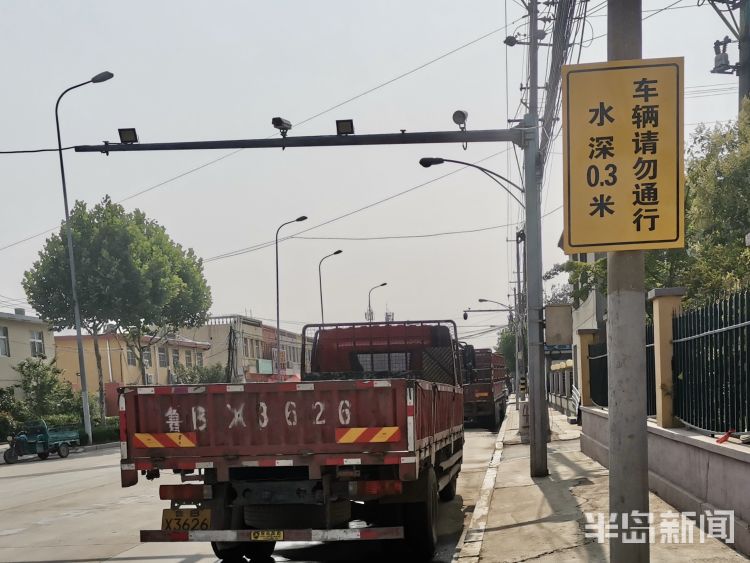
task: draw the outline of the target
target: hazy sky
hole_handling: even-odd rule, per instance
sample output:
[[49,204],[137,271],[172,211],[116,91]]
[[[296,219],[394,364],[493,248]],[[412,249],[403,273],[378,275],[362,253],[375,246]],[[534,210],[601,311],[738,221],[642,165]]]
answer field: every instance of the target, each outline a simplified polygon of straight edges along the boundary
[[[358,2],[347,1],[201,2],[189,0],[156,2],[6,1],[0,5],[0,39],[4,53],[4,87],[0,93],[0,150],[55,147],[54,102],[61,91],[106,69],[116,74],[112,81],[75,90],[60,104],[64,146],[117,140],[117,127],[136,127],[142,142],[264,137],[275,134],[269,120],[278,114],[297,124],[337,104],[391,80],[492,31],[500,31],[292,130],[291,135],[334,134],[335,119],[354,118],[357,133],[453,130],[452,111],[467,109],[470,129],[505,128],[506,102],[512,118],[518,110],[519,84],[525,80],[525,48],[506,49],[503,45],[506,5],[502,0],[461,2],[438,0]],[[452,164],[423,170],[417,160],[424,155],[475,161],[494,155],[482,164],[519,181],[514,155],[502,144],[473,144],[465,151],[459,146],[360,147],[165,153],[66,154],[69,196],[93,204],[109,193],[116,202],[221,157],[227,158],[123,202],[127,209],[138,207],[164,225],[175,240],[207,258],[272,240],[277,226],[304,213],[310,220],[283,231],[290,235],[457,170]],[[476,314],[463,322],[460,312],[481,297],[506,301],[514,249],[504,240],[514,233],[512,226],[463,235],[393,240],[291,240],[281,244],[281,317],[288,329],[319,320],[318,259],[340,247],[344,252],[323,264],[326,317],[329,321],[362,321],[369,288],[384,281],[389,285],[372,293],[375,316],[382,319],[386,304],[398,320],[455,318],[465,335],[505,321],[505,314]],[[308,237],[374,237],[427,234],[517,223],[519,207],[481,173],[465,169],[397,198],[304,234]],[[58,225],[63,213],[56,153],[0,157],[0,248]],[[713,64],[712,42],[728,33],[710,7],[686,0],[644,22],[644,57],[685,56],[687,88],[712,84],[736,87],[736,77],[708,74]],[[274,253],[272,247],[205,264],[216,313],[249,313],[266,320],[275,320]],[[44,243],[43,236],[0,250],[0,311],[24,295],[19,281]],[[685,123],[728,119],[736,114],[736,94],[721,92],[686,100]],[[556,143],[545,183],[543,213],[562,205],[560,142]],[[545,269],[565,258],[556,246],[563,225],[559,209],[543,219]],[[599,38],[583,50],[582,63],[606,58],[606,38]],[[586,38],[606,32],[605,8],[590,17]],[[507,1],[508,23],[523,16],[518,2]],[[656,10],[674,2],[644,0],[644,10]],[[476,345],[490,345],[495,336],[473,339]],[[729,47],[731,62],[738,60],[735,45]],[[542,53],[540,83],[547,72]],[[590,0],[591,12],[602,2]]]

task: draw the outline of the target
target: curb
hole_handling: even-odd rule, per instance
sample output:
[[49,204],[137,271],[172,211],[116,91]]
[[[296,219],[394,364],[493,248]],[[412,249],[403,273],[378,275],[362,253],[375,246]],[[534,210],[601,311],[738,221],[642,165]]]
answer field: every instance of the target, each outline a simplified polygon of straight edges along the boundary
[[83,446],[79,447],[74,450],[77,453],[81,453],[106,449],[117,448],[120,446],[120,442],[110,442],[108,443],[91,445],[89,446]]
[[483,480],[470,522],[459,541],[452,561],[456,563],[478,563],[488,517],[499,465],[501,461],[503,446],[503,442],[509,417],[506,416],[497,435],[494,451]]

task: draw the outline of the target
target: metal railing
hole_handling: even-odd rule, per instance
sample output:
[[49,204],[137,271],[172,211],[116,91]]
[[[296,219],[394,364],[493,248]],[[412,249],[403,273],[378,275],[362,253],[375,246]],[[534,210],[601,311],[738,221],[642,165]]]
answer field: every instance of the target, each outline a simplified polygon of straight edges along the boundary
[[[589,355],[590,387],[591,400],[599,407],[608,407],[608,387],[607,346],[606,342],[589,345],[588,351]],[[654,329],[652,323],[645,326],[646,347],[645,351],[646,357],[646,372],[641,384],[645,384],[647,391],[647,416],[656,416],[656,384],[654,342]]]
[[700,308],[684,312],[673,319],[673,359],[674,409],[675,415],[688,425],[712,433],[723,433],[731,430],[738,434],[750,430],[750,346],[748,342],[750,335],[750,299],[747,290],[734,294]]

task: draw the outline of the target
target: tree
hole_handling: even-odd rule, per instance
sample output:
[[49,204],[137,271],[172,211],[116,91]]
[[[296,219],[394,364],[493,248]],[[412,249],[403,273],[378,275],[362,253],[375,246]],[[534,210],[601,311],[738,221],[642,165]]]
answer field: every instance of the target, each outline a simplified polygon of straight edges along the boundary
[[70,383],[61,378],[62,372],[53,362],[47,362],[42,358],[28,358],[12,368],[21,375],[21,382],[15,386],[21,389],[24,395],[22,401],[24,410],[27,416],[38,419],[48,415],[70,413],[74,408],[78,401]]
[[[101,409],[104,404],[104,380],[98,336],[107,324],[112,323],[125,337],[129,347],[134,350],[143,376],[145,372],[143,350],[179,327],[194,327],[204,323],[211,303],[210,289],[203,275],[202,262],[191,249],[185,250],[168,236],[164,228],[140,211],[127,212],[107,196],[90,210],[81,202],[77,202],[71,214],[77,275],[79,301],[83,326],[92,335],[99,379]],[[29,302],[56,330],[74,327],[65,234],[62,227],[60,233],[50,237],[30,270],[25,273],[23,283]]]
[[496,351],[504,356],[505,364],[506,368],[509,373],[515,373],[516,357],[516,335],[514,330],[510,327],[501,330],[498,336],[498,342],[496,346]]
[[[99,384],[99,408],[104,409],[104,379],[98,336],[123,304],[122,296],[128,292],[128,284],[133,277],[133,266],[129,254],[134,234],[129,227],[131,219],[122,206],[114,203],[107,196],[98,204],[90,209],[82,202],[76,202],[70,216],[75,252],[78,296],[82,327],[92,336]],[[66,233],[64,223],[58,232],[48,238],[37,260],[25,274],[22,283],[30,304],[56,330],[74,328],[73,308]],[[99,417],[105,417],[102,409]]]
[[204,277],[202,260],[196,256],[192,249],[185,250],[168,236],[164,227],[149,219],[137,209],[132,215],[130,230],[133,236],[129,251],[132,268],[122,303],[112,318],[123,333],[128,345],[136,354],[141,370],[141,377],[145,379],[145,367],[143,351],[182,327],[192,328],[205,324],[212,301],[210,289]]
[[197,384],[220,383],[226,382],[225,367],[218,363],[207,367],[194,366],[191,368],[187,368],[179,364],[173,373],[173,382],[181,384]]

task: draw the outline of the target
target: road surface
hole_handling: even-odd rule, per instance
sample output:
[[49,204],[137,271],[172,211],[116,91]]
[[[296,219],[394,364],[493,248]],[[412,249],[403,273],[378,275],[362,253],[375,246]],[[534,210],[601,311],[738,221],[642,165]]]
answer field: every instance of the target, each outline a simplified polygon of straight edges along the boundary
[[[148,483],[143,477],[136,486],[124,489],[120,487],[119,450],[112,449],[70,455],[66,460],[53,455],[46,461],[29,458],[10,466],[0,463],[0,561],[17,562],[59,562],[84,563],[104,561],[174,563],[214,563],[218,561],[207,543],[139,543],[139,530],[160,528],[161,509],[169,506],[158,498],[158,485],[179,482],[177,476],[165,473],[162,478]],[[468,521],[494,447],[495,434],[479,429],[467,429],[465,455],[456,498],[449,503],[441,503],[439,515],[440,546],[435,561],[446,563],[450,561],[464,524]],[[341,561],[364,560],[364,554],[378,561],[394,558],[375,542],[345,542],[334,544],[318,544],[283,542],[278,544],[273,558],[277,561]]]

